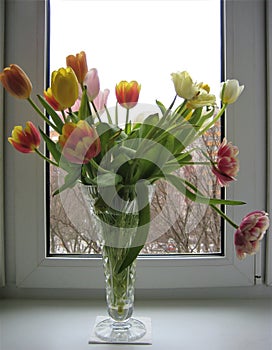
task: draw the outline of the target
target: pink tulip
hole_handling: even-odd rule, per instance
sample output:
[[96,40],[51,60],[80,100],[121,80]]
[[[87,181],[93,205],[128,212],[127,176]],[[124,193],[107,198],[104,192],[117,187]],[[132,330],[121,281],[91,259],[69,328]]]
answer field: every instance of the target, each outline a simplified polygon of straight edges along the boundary
[[97,111],[103,111],[104,109],[104,107],[107,103],[107,101],[110,91],[109,89],[105,89],[102,93],[102,91],[99,91],[99,93],[94,100],[95,108],[96,106]]
[[216,176],[218,181],[221,186],[226,186],[230,182],[236,180],[235,177],[239,170],[239,162],[237,156],[239,152],[238,147],[232,145],[232,143],[224,139],[219,148],[217,154],[217,165],[212,166],[212,171]]
[[97,69],[93,68],[94,69],[89,70],[86,75],[83,84],[85,86],[87,86],[87,94],[90,101],[92,101],[96,98],[99,93],[100,89],[100,83],[98,75]]
[[243,219],[240,225],[236,231],[234,238],[234,242],[236,250],[237,257],[240,259],[244,259],[247,254],[253,254],[257,252],[259,247],[259,243],[269,226],[269,221],[268,214],[263,211],[255,211],[246,215]]

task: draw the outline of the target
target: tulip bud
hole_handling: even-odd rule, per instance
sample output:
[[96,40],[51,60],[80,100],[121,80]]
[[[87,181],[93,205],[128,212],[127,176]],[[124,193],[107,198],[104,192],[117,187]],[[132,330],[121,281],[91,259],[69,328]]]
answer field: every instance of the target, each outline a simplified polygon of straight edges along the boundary
[[247,254],[253,254],[257,252],[259,247],[259,243],[262,239],[265,233],[269,226],[269,221],[268,214],[263,211],[255,211],[246,215],[243,219],[240,225],[236,231],[234,238],[234,242],[236,250],[237,257],[240,259],[244,259]]
[[224,104],[231,104],[235,102],[238,98],[242,92],[244,88],[244,85],[240,86],[239,85],[239,81],[234,79],[235,80],[226,80],[228,81],[222,83],[221,86],[220,98]]
[[133,81],[129,82],[125,81],[121,81],[120,83],[116,85],[115,91],[117,100],[118,103],[125,108],[129,109],[134,107],[137,103],[138,102],[141,85],[139,85],[137,81]]
[[66,62],[67,66],[71,67],[74,71],[77,77],[79,83],[82,84],[86,75],[88,71],[88,69],[86,57],[86,53],[83,51],[79,52],[81,53],[76,54],[76,56],[72,55],[67,56],[66,58]]
[[19,66],[15,64],[11,64],[10,67],[5,68],[0,74],[0,80],[4,88],[13,96],[22,99],[28,99],[30,96],[32,90],[32,86],[31,82],[29,78],[26,74]]
[[97,111],[103,111],[104,109],[104,107],[107,103],[107,101],[110,91],[109,89],[106,89],[102,92],[101,90],[94,100],[95,108],[96,106]]
[[52,93],[52,89],[50,88],[49,88],[45,91],[44,92],[44,96],[47,102],[52,106],[54,110],[59,111],[64,110],[65,108],[65,107],[60,105],[60,104],[55,98]]
[[191,100],[197,93],[198,90],[196,85],[194,84],[190,75],[185,71],[181,72],[179,72],[171,74],[175,89],[177,95],[187,100]]
[[216,176],[218,181],[221,186],[226,186],[230,182],[234,181],[237,174],[239,170],[239,162],[237,156],[239,152],[238,147],[232,145],[230,142],[228,144],[226,139],[224,139],[219,148],[217,154],[217,165],[212,167],[212,171]]
[[37,129],[32,122],[28,121],[24,130],[22,126],[15,126],[12,132],[12,136],[8,138],[8,140],[13,146],[16,149],[20,152],[25,153],[31,153],[35,151],[39,146],[41,140],[40,135]]
[[85,164],[89,162],[93,158],[97,156],[100,152],[101,148],[100,141],[99,137],[95,128],[89,125],[89,123],[85,120],[80,120],[77,124],[70,122],[63,125],[62,131],[62,135],[59,136],[59,143],[62,149],[62,153],[65,158],[69,161],[76,164]]
[[85,86],[87,86],[87,94],[90,101],[92,101],[96,98],[99,93],[100,89],[100,83],[98,75],[97,69],[93,68],[94,69],[89,70],[86,75],[83,84]]
[[71,67],[61,68],[57,71],[53,71],[51,77],[51,85],[52,93],[57,102],[63,107],[63,109],[69,108],[73,106],[78,97],[78,81],[76,75]]

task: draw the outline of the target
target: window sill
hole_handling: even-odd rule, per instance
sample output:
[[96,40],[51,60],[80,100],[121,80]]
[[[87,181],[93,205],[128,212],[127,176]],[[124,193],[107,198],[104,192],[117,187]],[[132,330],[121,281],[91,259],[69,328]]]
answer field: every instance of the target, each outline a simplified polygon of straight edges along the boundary
[[[202,300],[156,300],[136,301],[135,315],[151,317],[152,321],[153,344],[149,348],[158,350],[170,347],[174,350],[180,350],[181,346],[187,350],[194,349],[211,350],[215,349],[226,350],[232,349],[265,350],[272,348],[271,324],[272,320],[272,299]],[[26,349],[31,350],[39,350],[48,349],[52,350],[67,349],[89,349],[96,345],[89,345],[88,341],[96,316],[105,313],[105,301],[89,300],[8,300],[0,300],[0,348],[12,350]],[[100,350],[115,349],[116,345],[99,345]],[[131,349],[131,345],[123,345],[122,349]],[[143,346],[133,345],[133,349],[139,349]]]

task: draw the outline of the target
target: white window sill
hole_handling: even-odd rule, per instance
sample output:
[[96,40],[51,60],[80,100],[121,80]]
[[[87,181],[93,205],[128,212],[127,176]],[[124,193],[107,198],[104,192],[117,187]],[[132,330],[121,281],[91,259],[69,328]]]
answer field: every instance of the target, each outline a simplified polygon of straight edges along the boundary
[[[150,316],[152,320],[153,345],[146,347],[150,349],[193,350],[199,349],[204,350],[236,350],[240,349],[255,350],[263,350],[272,349],[272,337],[271,333],[272,315],[272,299],[244,299],[228,300],[176,300],[136,301],[135,316]],[[14,350],[25,349],[32,350],[87,349],[116,349],[116,345],[89,345],[88,341],[96,316],[105,313],[105,305],[103,301],[91,300],[13,300],[0,300],[0,349]],[[144,349],[144,345],[121,345],[120,350]]]

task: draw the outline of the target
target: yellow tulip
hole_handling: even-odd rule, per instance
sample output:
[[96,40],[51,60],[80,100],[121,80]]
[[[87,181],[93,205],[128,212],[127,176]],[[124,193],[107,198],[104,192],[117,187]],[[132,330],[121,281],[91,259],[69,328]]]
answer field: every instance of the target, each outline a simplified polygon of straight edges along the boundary
[[66,68],[61,68],[57,71],[53,71],[51,77],[51,85],[52,93],[57,102],[63,107],[63,109],[69,108],[73,106],[78,97],[78,81],[76,76],[71,66]]

